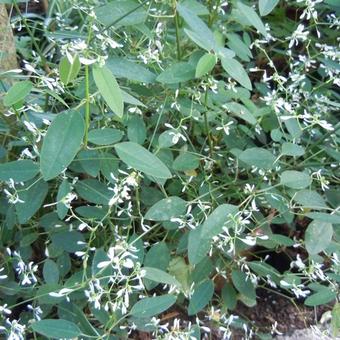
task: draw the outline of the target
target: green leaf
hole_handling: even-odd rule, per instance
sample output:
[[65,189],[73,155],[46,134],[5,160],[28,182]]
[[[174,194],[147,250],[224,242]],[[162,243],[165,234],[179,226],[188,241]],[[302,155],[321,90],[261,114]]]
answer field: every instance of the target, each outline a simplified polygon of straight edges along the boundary
[[114,76],[106,66],[100,67],[93,67],[93,77],[97,87],[100,93],[109,107],[117,116],[121,118],[124,112],[124,105],[123,100],[122,93],[118,84]]
[[[156,268],[162,270],[166,270],[169,264],[170,258],[170,253],[166,243],[162,242],[161,242],[154,244],[148,251],[145,257],[144,262],[144,266],[149,267]],[[149,290],[154,288],[158,285],[154,281],[150,281],[147,278],[143,280],[144,282],[145,287]]]
[[245,5],[240,1],[237,2],[237,7],[240,13],[246,20],[249,24],[250,25],[254,27],[261,33],[266,37],[267,33],[264,25],[260,18],[253,8],[249,6]]
[[72,111],[74,112],[67,112],[58,114],[49,127],[44,139],[40,156],[40,166],[43,177],[46,181],[54,178],[67,168],[74,158],[79,149],[83,139],[85,127],[84,121],[78,112]]
[[153,177],[158,178],[167,179],[172,177],[172,176],[169,170],[161,160],[153,154],[139,144],[131,142],[124,142],[114,145],[115,149],[120,159],[129,166],[146,174]]
[[222,106],[239,118],[253,125],[257,125],[257,121],[253,114],[243,105],[236,102],[230,102],[225,104]]
[[251,57],[252,57],[252,54],[249,48],[240,37],[238,34],[234,33],[230,33],[226,35],[228,40],[227,45],[227,46],[236,53],[237,56],[244,61],[249,62]]
[[272,12],[274,8],[275,8],[279,1],[280,0],[259,0],[259,11],[261,16],[265,16]]
[[145,298],[137,302],[132,308],[129,315],[135,316],[141,318],[151,317],[159,314],[170,308],[176,301],[176,297],[172,295],[163,295],[149,298]]
[[197,78],[199,78],[206,74],[211,72],[214,67],[216,63],[216,56],[213,54],[207,53],[203,55],[199,60],[196,67],[195,76]]
[[32,91],[33,85],[30,81],[22,81],[14,84],[9,90],[3,99],[3,102],[5,106],[9,107],[25,99],[27,95]]
[[89,202],[93,203],[98,204],[108,205],[109,201],[112,197],[114,195],[113,192],[108,189],[106,185],[102,183],[95,179],[87,179],[76,182],[75,188],[80,197],[81,197]]
[[128,132],[127,130],[128,137],[131,142],[134,142],[142,145],[144,142],[146,138],[146,129],[144,121],[142,117],[138,116],[135,115],[130,118],[128,122]]
[[[256,273],[260,276],[265,278],[269,275],[272,280],[276,283],[278,284],[280,280],[281,275],[275,268],[268,264],[264,262],[258,261],[252,261],[247,263],[250,268]],[[282,236],[284,235],[279,235]]]
[[240,160],[250,166],[253,166],[262,169],[272,169],[275,161],[275,158],[273,154],[269,151],[265,149],[254,147],[256,148],[251,148],[247,149],[240,154],[239,157]]
[[172,166],[174,170],[179,171],[187,171],[195,169],[199,167],[199,157],[189,152],[183,152],[175,159]]
[[237,302],[237,293],[232,284],[227,282],[222,289],[221,296],[222,294],[223,303],[229,310],[233,310],[236,306]]
[[307,187],[311,184],[311,180],[310,176],[306,173],[293,170],[288,170],[283,172],[282,172],[281,176],[280,183],[281,184],[293,189],[303,189]]
[[209,303],[213,296],[214,290],[214,284],[212,280],[207,280],[199,285],[198,287],[194,289],[194,292],[191,297],[190,300],[188,308],[188,315],[192,315],[196,314],[200,311]]
[[305,234],[305,243],[306,249],[310,255],[315,255],[323,251],[328,247],[332,240],[333,232],[332,224],[315,220],[308,225]]
[[323,198],[320,194],[315,191],[309,190],[302,190],[297,192],[295,196],[293,197],[294,201],[300,204],[305,208],[311,208],[316,210],[321,209],[327,208],[327,206]]
[[96,18],[102,23],[106,26],[111,26],[114,22],[119,21],[113,26],[117,28],[123,26],[127,26],[140,24],[144,22],[147,17],[147,13],[140,5],[137,1],[131,0],[116,0],[118,1],[111,2],[103,6],[99,7],[95,9]]
[[23,182],[29,180],[33,178],[38,174],[39,170],[39,165],[31,160],[19,160],[0,164],[0,180],[7,181],[11,179],[15,182]]
[[60,185],[58,189],[57,198],[58,203],[57,204],[57,212],[58,216],[60,219],[64,219],[68,211],[68,210],[67,206],[61,201],[66,197],[67,193],[68,195],[71,191],[71,186],[68,182],[67,179],[64,179]]
[[184,82],[195,78],[195,68],[192,64],[184,62],[178,62],[165,69],[157,78],[156,80],[159,82],[166,84],[172,84]]
[[100,157],[99,153],[95,150],[83,150],[78,153],[76,160],[77,161],[79,162],[81,167],[85,173],[91,175],[89,176],[95,177],[97,176],[100,169]]
[[171,275],[162,270],[156,268],[148,267],[143,267],[142,270],[145,271],[145,275],[143,277],[156,282],[165,284],[172,285],[179,287],[181,286],[179,282]]
[[[93,259],[91,268],[92,276],[98,278],[96,279],[100,279],[101,284],[104,285],[108,283],[110,279],[110,277],[113,273],[113,269],[112,266],[107,266],[104,268],[98,268],[98,263],[106,261],[110,261],[109,257],[108,257],[106,252],[101,248],[97,249],[96,250]],[[100,278],[103,277],[102,279]]]
[[252,90],[252,85],[248,75],[241,63],[239,63],[236,59],[223,57],[221,59],[223,69],[234,79],[244,87],[250,90]]
[[199,18],[196,14],[183,4],[177,3],[177,10],[180,15],[184,20],[187,25],[189,26],[190,30],[185,29],[186,34],[197,44],[201,47],[209,52],[216,48],[216,43],[215,38],[213,33],[205,23],[202,19]]
[[58,232],[51,235],[52,243],[56,246],[67,252],[72,253],[74,253],[83,249],[84,247],[85,240],[84,235],[79,232],[74,230],[68,231],[70,230],[65,230],[63,231],[58,231]]
[[147,212],[145,216],[145,220],[160,221],[167,221],[172,218],[177,217],[181,215],[185,212],[186,208],[186,201],[176,196],[172,196],[159,201],[150,208]]
[[67,339],[72,339],[77,337],[82,334],[77,325],[69,321],[60,319],[57,320],[53,319],[46,319],[44,320],[37,321],[31,324],[31,328],[36,332],[40,334],[49,338],[56,339],[64,338]]
[[316,220],[333,224],[340,224],[340,215],[334,214],[330,214],[319,212],[309,212],[311,213],[307,213],[306,216],[312,219]]
[[118,78],[125,78],[130,80],[144,83],[149,84],[147,83],[152,83],[156,80],[156,75],[150,71],[150,70],[143,66],[134,62],[130,61],[125,58],[119,57],[110,57],[106,62],[107,68],[111,71],[114,76]]
[[208,217],[204,223],[189,233],[188,246],[188,250],[189,262],[193,265],[199,263],[206,255],[210,248],[211,244],[211,239],[215,236],[222,232],[224,226],[227,226],[227,222],[230,221],[230,215],[234,215],[237,213],[238,209],[235,205],[224,204],[217,207]]
[[286,142],[282,144],[282,153],[283,155],[292,156],[296,157],[304,155],[305,151],[306,150],[302,147],[293,143]]
[[89,131],[88,137],[88,141],[96,145],[108,145],[113,144],[119,142],[122,138],[124,133],[120,130],[111,128],[104,128],[102,129],[94,129]]
[[48,191],[48,187],[47,183],[42,180],[40,180],[34,183],[33,181],[26,182],[24,187],[20,188],[19,197],[24,203],[19,202],[15,205],[16,209],[17,216],[20,224],[26,223],[38,210],[42,205],[44,201]]
[[64,85],[66,85],[74,80],[77,76],[80,70],[81,66],[81,64],[78,55],[74,55],[76,56],[70,56],[70,59],[68,56],[64,56],[60,61],[59,66],[60,79]]
[[324,288],[319,291],[309,296],[304,302],[305,305],[309,306],[313,306],[324,305],[332,301],[336,298],[336,292],[333,291],[329,288]]
[[58,283],[59,279],[59,270],[58,266],[54,261],[50,259],[46,259],[43,268],[43,275],[44,279],[47,284],[52,283],[50,284]]
[[252,300],[256,300],[256,295],[255,288],[253,284],[250,279],[251,278],[247,278],[247,275],[243,272],[239,270],[233,270],[232,273],[232,281],[236,289],[243,295],[248,298]]

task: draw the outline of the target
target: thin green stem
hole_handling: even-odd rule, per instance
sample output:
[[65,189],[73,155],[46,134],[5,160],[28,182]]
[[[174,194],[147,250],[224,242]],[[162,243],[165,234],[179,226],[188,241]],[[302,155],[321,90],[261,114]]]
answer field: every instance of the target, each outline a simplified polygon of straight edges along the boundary
[[208,92],[208,88],[206,88],[204,101],[205,109],[204,114],[204,118],[205,128],[208,140],[209,148],[210,152],[209,153],[210,157],[212,156],[213,152],[213,142],[211,137],[210,132],[209,124],[207,116],[207,104]]
[[177,11],[177,1],[175,0],[173,0],[174,19],[176,33],[176,37],[177,53],[177,59],[180,60],[181,60],[181,50],[180,45],[179,28],[179,19]]
[[88,140],[88,133],[90,122],[90,100],[89,81],[89,66],[87,65],[85,65],[85,131],[84,144],[84,148],[88,147],[87,146]]

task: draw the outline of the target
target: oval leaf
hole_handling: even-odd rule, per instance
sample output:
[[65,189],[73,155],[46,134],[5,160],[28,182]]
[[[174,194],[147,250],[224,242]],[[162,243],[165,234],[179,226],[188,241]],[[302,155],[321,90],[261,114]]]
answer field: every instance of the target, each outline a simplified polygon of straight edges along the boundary
[[223,69],[234,79],[244,87],[250,90],[252,90],[252,85],[248,75],[241,63],[239,63],[236,59],[223,57],[221,59]]
[[208,280],[199,285],[194,291],[193,295],[191,296],[188,308],[188,315],[192,315],[196,314],[200,311],[209,303],[213,296],[214,290],[214,285],[212,280]]
[[311,184],[311,180],[310,176],[306,173],[293,170],[287,170],[282,173],[280,182],[281,184],[293,189],[303,189],[307,187]]
[[145,215],[145,219],[149,220],[158,221],[167,221],[174,217],[178,217],[184,213],[186,208],[186,201],[176,196],[172,196],[174,197],[169,197],[161,200],[152,206]]
[[68,112],[57,115],[57,116],[49,127],[43,142],[40,158],[40,166],[43,177],[46,180],[50,180],[58,175],[72,162],[80,147],[84,134],[85,126],[84,121],[78,112]]
[[172,177],[172,176],[169,170],[161,160],[142,146],[136,143],[132,142],[125,142],[114,145],[115,149],[120,159],[129,166],[146,174],[158,178],[167,179]]
[[35,177],[39,171],[39,166],[31,160],[18,160],[16,161],[0,164],[0,180],[7,181],[11,179],[15,182],[20,182],[29,180]]
[[115,78],[109,69],[105,66],[101,67],[93,67],[93,77],[97,87],[100,93],[111,110],[119,117],[123,117],[124,105],[123,100],[122,93],[117,82]]
[[75,338],[79,336],[81,332],[77,325],[72,322],[66,320],[58,319],[60,320],[50,319],[45,319],[32,323],[31,328],[36,332],[40,334],[49,338],[56,339],[64,338],[69,339]]
[[29,81],[22,81],[15,84],[11,87],[6,95],[3,100],[4,105],[8,107],[12,106],[22,100],[29,94],[33,87],[33,84]]
[[140,317],[139,318],[143,317],[145,318],[154,316],[163,312],[172,306],[176,301],[176,297],[172,295],[165,295],[159,296],[149,298],[145,298],[137,302],[132,308],[129,315]]
[[305,243],[307,251],[311,255],[315,255],[326,249],[332,240],[333,232],[332,224],[315,220],[309,224],[305,234]]

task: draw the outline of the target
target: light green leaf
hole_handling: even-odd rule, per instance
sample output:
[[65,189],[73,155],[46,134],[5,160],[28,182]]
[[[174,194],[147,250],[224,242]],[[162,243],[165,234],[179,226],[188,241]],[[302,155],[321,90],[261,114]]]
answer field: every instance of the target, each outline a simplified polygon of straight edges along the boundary
[[46,181],[52,179],[61,173],[73,160],[79,149],[83,139],[85,127],[84,121],[78,112],[72,111],[74,112],[67,112],[59,114],[57,116],[53,121],[49,128],[44,138],[40,157],[40,166],[43,177]]
[[33,87],[33,84],[29,81],[22,81],[14,84],[9,90],[3,99],[3,102],[5,106],[9,107],[25,99],[25,98],[31,91]]
[[244,61],[249,62],[251,57],[252,57],[252,54],[249,48],[240,37],[238,34],[233,33],[229,33],[228,35],[227,33],[227,40],[228,38],[227,46],[236,53],[237,56]]
[[68,339],[72,339],[77,337],[82,334],[77,325],[69,321],[60,319],[45,319],[43,320],[37,321],[31,324],[31,328],[36,332],[48,338],[57,339],[63,338]]
[[135,316],[141,318],[151,317],[159,314],[170,308],[176,301],[176,297],[172,295],[163,295],[149,298],[145,298],[137,302],[132,308],[129,315]]
[[180,62],[174,64],[167,68],[157,77],[157,81],[166,84],[173,84],[187,81],[195,78],[195,68],[192,64],[184,62]]
[[94,129],[89,131],[88,138],[89,142],[90,142],[96,145],[108,145],[113,144],[118,142],[122,139],[123,135],[122,131],[117,129],[109,128],[104,128],[102,129]]
[[80,71],[81,65],[78,55],[74,55],[76,56],[71,56],[71,60],[66,56],[64,56],[60,61],[59,66],[60,80],[64,83],[62,84],[66,85],[75,79]]
[[237,7],[241,14],[251,26],[255,27],[257,30],[265,36],[267,35],[266,29],[263,23],[258,15],[252,7],[245,5],[240,1],[237,2]]
[[40,180],[34,183],[32,179],[32,181],[26,182],[24,187],[20,187],[19,198],[23,203],[18,202],[15,206],[18,219],[20,224],[26,223],[38,210],[42,205],[44,201],[48,191],[48,187],[47,183],[42,180]]
[[208,217],[204,223],[189,233],[188,246],[188,251],[189,261],[191,265],[197,264],[205,257],[210,248],[212,238],[217,235],[222,231],[224,226],[226,226],[228,221],[230,221],[230,215],[234,215],[237,213],[238,209],[235,205],[224,204],[217,207]]
[[109,107],[117,116],[121,118],[123,116],[124,108],[122,93],[118,84],[115,78],[111,72],[106,66],[100,67],[95,66],[93,69],[93,77],[97,87],[100,93]]
[[12,179],[16,182],[23,182],[29,180],[33,178],[38,174],[39,170],[39,165],[31,160],[19,160],[0,164],[0,181],[7,181]]
[[243,295],[248,298],[252,300],[256,300],[256,295],[255,288],[249,277],[243,272],[239,270],[233,270],[232,273],[232,281],[236,289]]
[[237,117],[253,125],[257,125],[257,121],[253,114],[243,105],[236,102],[230,102],[223,105],[223,107],[227,109],[227,110],[231,112]]
[[186,201],[176,196],[172,196],[159,201],[150,208],[147,212],[145,216],[145,220],[162,221],[167,221],[174,217],[178,217],[184,213],[186,209]]
[[216,56],[213,54],[207,53],[203,55],[199,60],[196,67],[195,76],[197,78],[199,78],[208,73],[213,69],[216,63]]
[[300,204],[305,208],[309,208],[317,210],[327,208],[327,206],[323,198],[320,194],[315,191],[309,190],[302,190],[297,192],[295,196],[293,197],[294,201]]
[[272,12],[274,8],[275,8],[279,1],[280,0],[259,0],[259,11],[261,16],[265,16]]
[[111,2],[103,6],[99,7],[95,9],[96,18],[107,27],[111,25],[118,20],[120,20],[113,26],[115,27],[128,26],[140,24],[146,20],[147,16],[147,12],[140,5],[137,1],[131,0],[116,0],[118,1]]
[[301,146],[297,145],[293,143],[286,142],[282,144],[282,154],[285,155],[289,156],[293,156],[295,157],[304,155],[305,151],[305,149]]
[[259,148],[256,147],[247,149],[240,154],[239,157],[240,160],[250,166],[253,166],[262,169],[270,169],[274,166],[275,159],[274,155],[269,151],[263,148]]
[[214,284],[212,280],[207,280],[194,289],[194,292],[191,297],[190,300],[188,308],[188,315],[190,316],[196,314],[200,311],[209,303],[213,296],[214,290]]
[[143,267],[142,270],[145,271],[145,275],[143,277],[156,282],[165,284],[172,285],[179,287],[182,285],[171,275],[162,270],[156,268],[148,267]]
[[239,63],[236,59],[223,57],[221,59],[223,69],[234,79],[244,87],[250,90],[252,90],[252,85],[248,75],[241,63]]
[[280,183],[282,183],[281,184],[293,189],[303,189],[307,187],[311,184],[311,180],[310,176],[306,173],[293,170],[288,170],[283,172],[282,171]]
[[185,29],[186,34],[197,44],[209,52],[216,48],[216,43],[215,38],[213,33],[205,23],[202,19],[201,19],[190,9],[183,4],[177,3],[177,10],[182,18],[184,19],[185,23],[189,26],[190,30]]
[[172,177],[172,176],[169,170],[161,160],[142,146],[136,143],[130,142],[125,142],[114,145],[115,149],[120,159],[129,166],[137,170],[141,171],[150,176],[157,178],[167,179]]
[[311,255],[315,255],[326,249],[332,240],[333,232],[332,224],[315,220],[308,225],[305,234],[305,243],[307,251]]

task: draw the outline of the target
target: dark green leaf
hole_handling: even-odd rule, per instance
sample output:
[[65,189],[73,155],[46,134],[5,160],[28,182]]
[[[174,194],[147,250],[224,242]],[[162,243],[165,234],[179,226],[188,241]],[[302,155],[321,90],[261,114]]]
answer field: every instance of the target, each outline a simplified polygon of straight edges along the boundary
[[188,308],[188,315],[192,315],[196,314],[200,311],[209,303],[213,296],[214,290],[214,284],[212,280],[207,280],[194,289],[194,292],[191,297],[190,300]]
[[7,181],[11,179],[15,182],[23,182],[31,179],[35,177],[39,171],[39,165],[31,160],[16,160],[18,161],[9,162],[0,164],[0,180]]
[[118,142],[122,139],[123,135],[122,131],[117,129],[109,128],[105,128],[103,129],[94,129],[89,131],[88,138],[89,142],[90,142],[96,145],[108,145],[113,144]]
[[84,120],[83,119],[78,112],[73,111],[60,114],[54,119],[47,132],[44,138],[40,158],[40,166],[43,177],[47,181],[57,176],[71,163],[79,149],[83,139],[85,128]]

